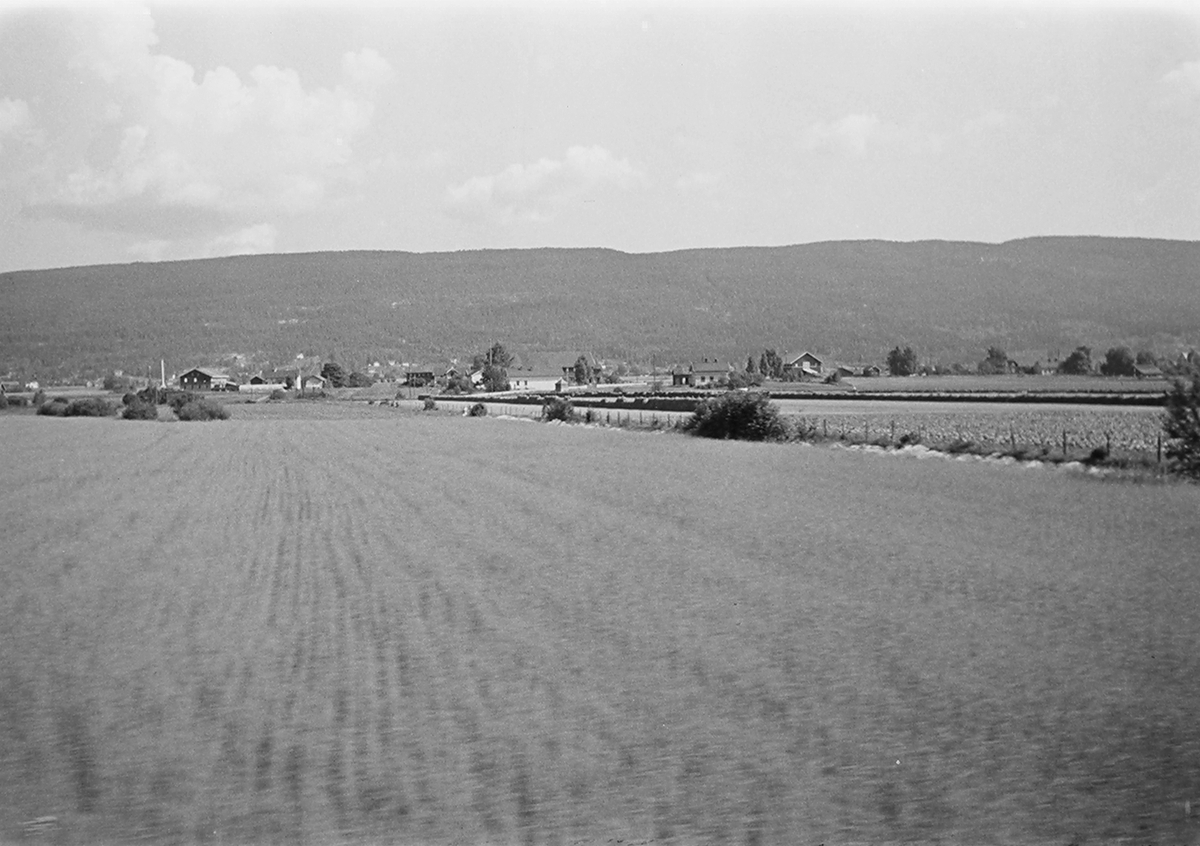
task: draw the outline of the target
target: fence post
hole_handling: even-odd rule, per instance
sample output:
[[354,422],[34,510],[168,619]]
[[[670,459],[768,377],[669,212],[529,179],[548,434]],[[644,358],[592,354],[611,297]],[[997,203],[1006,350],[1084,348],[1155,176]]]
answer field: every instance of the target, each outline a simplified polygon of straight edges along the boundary
[[1105,435],[1106,442],[1105,447],[1105,451],[1106,455],[1111,455],[1111,436],[1109,432],[1106,432]]
[[828,433],[827,420],[823,418],[822,424],[823,430],[823,434],[825,438],[828,438]]
[[1009,427],[1010,431],[1010,448],[1015,452],[1015,435],[1012,423],[1010,423]]
[[1157,463],[1162,464],[1162,434],[1160,431],[1157,436]]
[[1067,432],[1064,427],[1062,435],[1062,449],[1064,460],[1067,456],[1068,448],[1068,441]]
[[893,418],[890,424],[890,430],[889,443],[894,445],[895,441],[895,422]]
[[869,420],[864,419],[864,443],[869,443],[870,439],[869,430]]

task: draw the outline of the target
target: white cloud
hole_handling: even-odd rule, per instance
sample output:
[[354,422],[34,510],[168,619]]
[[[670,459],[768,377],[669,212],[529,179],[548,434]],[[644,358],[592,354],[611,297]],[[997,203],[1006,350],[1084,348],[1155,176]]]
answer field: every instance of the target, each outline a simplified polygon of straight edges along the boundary
[[1156,104],[1162,106],[1187,106],[1200,101],[1200,60],[1183,62],[1160,79],[1160,89]]
[[722,173],[710,171],[693,171],[679,177],[675,183],[677,189],[683,191],[701,191],[710,189],[719,183],[722,178]]
[[247,227],[232,233],[211,239],[204,247],[204,254],[211,256],[242,255],[268,253],[274,250],[276,241],[277,231],[273,225],[264,223]]
[[855,113],[832,122],[819,122],[811,126],[806,133],[806,146],[811,150],[822,152],[841,154],[862,155],[865,151],[868,143],[879,131],[881,124],[880,119],[874,115]]
[[531,164],[513,164],[497,174],[473,177],[447,190],[447,204],[452,213],[471,218],[493,217],[505,222],[520,221],[544,222],[553,218],[563,204],[609,187],[627,190],[645,183],[645,175],[625,159],[618,159],[600,146],[572,146],[561,159],[543,158]]
[[873,150],[901,151],[913,154],[939,153],[946,144],[946,135],[912,126],[901,126],[881,119],[873,114],[853,113],[834,121],[814,123],[803,135],[806,149],[821,153],[849,157],[860,157]]
[[29,107],[23,100],[18,99],[2,98],[0,102],[0,135],[13,134],[30,126],[32,122]]
[[1003,127],[1008,124],[1010,119],[1007,114],[995,109],[989,109],[983,113],[966,121],[963,125],[963,132],[969,135],[986,133]]
[[4,141],[6,136],[17,137],[28,135],[33,125],[31,114],[27,103],[21,99],[1,98],[0,103],[0,152],[4,149]]
[[94,138],[91,144],[62,142],[40,165],[41,178],[25,198],[27,207],[38,214],[75,220],[89,225],[155,236],[137,246],[161,251],[160,237],[219,235],[213,243],[255,250],[275,237],[258,223],[266,218],[310,211],[362,177],[363,167],[354,157],[354,144],[371,124],[377,90],[395,77],[389,62],[370,48],[346,54],[342,60],[343,82],[332,87],[306,88],[294,69],[256,66],[243,77],[223,66],[200,75],[187,62],[153,51],[158,39],[149,12],[124,4],[104,13],[88,15],[74,33],[71,64],[89,98],[70,129],[73,138]]

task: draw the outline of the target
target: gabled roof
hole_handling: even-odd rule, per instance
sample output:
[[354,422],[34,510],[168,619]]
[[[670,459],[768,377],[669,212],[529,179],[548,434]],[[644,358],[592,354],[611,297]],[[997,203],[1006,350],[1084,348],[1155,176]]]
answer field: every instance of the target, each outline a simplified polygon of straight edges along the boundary
[[214,368],[210,368],[194,367],[180,375],[186,375],[194,372],[199,373],[212,379],[229,379],[230,377],[227,371]]
[[802,359],[807,358],[823,365],[823,360],[816,355],[806,350],[804,352],[797,354],[788,354],[784,359],[785,366],[793,366]]

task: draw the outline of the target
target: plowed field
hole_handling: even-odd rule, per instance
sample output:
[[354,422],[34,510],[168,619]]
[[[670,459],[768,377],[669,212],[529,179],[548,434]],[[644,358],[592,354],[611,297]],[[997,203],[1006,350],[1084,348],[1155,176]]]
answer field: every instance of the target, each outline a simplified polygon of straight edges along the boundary
[[599,843],[633,841],[750,844],[918,841],[1000,843],[1183,842],[1200,836],[1200,535],[1198,486],[1112,483],[1054,471],[890,458],[792,445],[761,445],[374,409],[322,419],[238,406],[228,423],[194,424],[0,417],[6,460],[0,523],[0,841],[20,840],[23,820],[54,814],[58,828],[39,836],[56,843]]

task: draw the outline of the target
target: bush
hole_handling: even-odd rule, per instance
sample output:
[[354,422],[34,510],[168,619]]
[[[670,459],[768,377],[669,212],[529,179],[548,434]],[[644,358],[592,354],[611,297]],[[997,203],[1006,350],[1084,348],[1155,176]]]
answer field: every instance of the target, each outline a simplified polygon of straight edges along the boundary
[[214,420],[224,420],[229,418],[229,412],[223,405],[211,399],[205,398],[199,398],[186,403],[174,409],[179,420],[189,422],[200,422]]
[[177,414],[184,406],[201,401],[200,395],[186,391],[171,389],[165,391],[159,390],[160,402],[167,405]]
[[267,399],[277,401],[286,399],[286,391],[279,389],[274,389],[269,395]]
[[1165,399],[1166,409],[1163,420],[1163,432],[1170,441],[1166,448],[1166,454],[1171,459],[1174,472],[1196,479],[1200,479],[1200,373],[1191,377],[1190,383],[1177,379]]
[[437,410],[437,403],[432,398],[426,397],[423,402],[423,410],[428,411],[433,411]]
[[158,420],[158,415],[157,406],[151,403],[145,402],[135,397],[132,402],[127,403],[121,415],[123,419],[130,420]]
[[477,402],[470,407],[467,412],[467,416],[474,417],[480,417],[487,416],[488,412],[486,406],[482,403]]
[[62,417],[105,417],[113,415],[116,410],[112,404],[98,397],[93,397],[70,400],[64,397],[56,397],[51,400],[40,405],[37,413],[40,415]]
[[576,418],[576,413],[570,400],[564,397],[551,397],[544,402],[542,409],[542,419],[546,421],[552,421],[573,422]]
[[48,401],[39,404],[37,410],[38,415],[62,417],[66,416],[66,411],[69,401],[64,397],[56,397]]
[[788,435],[788,429],[775,406],[771,404],[767,393],[739,392],[727,393],[721,396],[701,402],[685,425],[685,430],[699,437],[760,441],[769,440],[785,440]]

